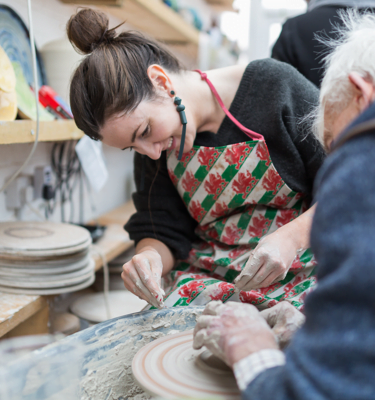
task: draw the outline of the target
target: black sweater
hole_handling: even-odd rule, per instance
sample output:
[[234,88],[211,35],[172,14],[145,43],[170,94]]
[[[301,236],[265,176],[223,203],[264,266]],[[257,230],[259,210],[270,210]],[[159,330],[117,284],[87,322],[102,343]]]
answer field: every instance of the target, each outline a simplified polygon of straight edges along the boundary
[[[324,151],[315,138],[309,133],[308,124],[301,122],[301,118],[307,114],[318,101],[318,90],[296,70],[287,64],[270,59],[253,61],[247,66],[229,111],[246,127],[264,136],[274,165],[285,182],[293,190],[310,195],[315,176],[325,157]],[[135,154],[135,179],[138,190],[132,195],[137,212],[124,227],[136,243],[144,238],[157,238],[169,247],[177,259],[186,258],[191,248],[191,243],[197,239],[194,232],[197,223],[190,215],[168,175],[165,151],[159,160],[155,161],[145,157],[145,171],[144,190],[140,190],[142,164],[140,155]],[[226,116],[217,133],[203,132],[197,134],[194,145],[202,146],[222,146],[251,140]]]
[[[309,80],[319,87],[323,78],[324,71],[323,58],[329,49],[317,40],[316,35],[325,38],[335,38],[337,34],[334,29],[335,24],[340,26],[344,24],[337,13],[340,10],[346,11],[347,7],[332,5],[318,7],[307,13],[288,19],[284,24],[281,33],[272,50],[272,57],[278,60],[288,63],[293,66]],[[364,13],[364,10],[359,11]]]

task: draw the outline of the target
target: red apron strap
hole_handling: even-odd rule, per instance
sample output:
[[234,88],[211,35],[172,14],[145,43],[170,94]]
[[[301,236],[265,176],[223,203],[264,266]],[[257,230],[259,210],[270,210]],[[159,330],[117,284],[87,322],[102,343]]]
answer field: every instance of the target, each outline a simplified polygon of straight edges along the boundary
[[201,76],[202,79],[206,81],[219,104],[225,113],[232,121],[234,123],[248,136],[252,139],[255,140],[259,140],[264,141],[264,137],[261,135],[247,128],[240,123],[229,111],[225,106],[220,96],[211,82],[207,77],[207,74],[197,69],[193,71],[198,72]]

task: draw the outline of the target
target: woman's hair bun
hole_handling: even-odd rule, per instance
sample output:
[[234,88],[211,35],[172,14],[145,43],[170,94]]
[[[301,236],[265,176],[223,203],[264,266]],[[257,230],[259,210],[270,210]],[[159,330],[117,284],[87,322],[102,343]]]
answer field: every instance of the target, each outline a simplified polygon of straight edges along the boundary
[[104,39],[109,39],[115,37],[115,32],[112,30],[108,30],[109,24],[109,20],[105,13],[88,8],[83,8],[70,18],[67,24],[67,34],[68,38],[77,51],[86,54],[91,53],[96,47],[102,43]]

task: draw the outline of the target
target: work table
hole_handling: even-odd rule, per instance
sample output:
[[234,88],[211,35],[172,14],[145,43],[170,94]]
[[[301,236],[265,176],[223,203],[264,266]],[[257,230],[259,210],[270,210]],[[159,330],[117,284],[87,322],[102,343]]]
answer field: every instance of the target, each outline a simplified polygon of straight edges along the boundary
[[[0,338],[34,334],[48,333],[49,311],[48,302],[55,296],[41,296],[21,295],[11,294],[0,292]],[[97,223],[107,226],[103,236],[92,247],[92,256],[95,261],[95,271],[98,271],[103,265],[102,257],[98,254],[104,255],[107,263],[131,247],[133,243],[129,238],[128,234],[123,228],[124,225],[135,211],[133,203],[131,201],[101,216],[96,220],[90,222],[93,224]]]

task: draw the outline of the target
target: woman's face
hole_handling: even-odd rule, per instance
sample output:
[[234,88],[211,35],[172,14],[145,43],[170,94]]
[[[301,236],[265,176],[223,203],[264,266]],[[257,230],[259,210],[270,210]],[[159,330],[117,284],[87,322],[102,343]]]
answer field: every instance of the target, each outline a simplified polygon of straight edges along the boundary
[[[179,150],[181,141],[182,130],[182,126],[179,115],[173,102],[173,98],[165,96],[152,101],[142,101],[135,110],[128,114],[110,118],[104,125],[100,132],[103,137],[102,142],[107,145],[122,149],[132,148],[139,153],[145,155],[155,160],[159,159],[162,151],[169,149],[175,149]],[[196,129],[192,117],[186,109],[187,125],[186,136],[184,148],[184,152],[188,152],[192,148],[196,134]]]

